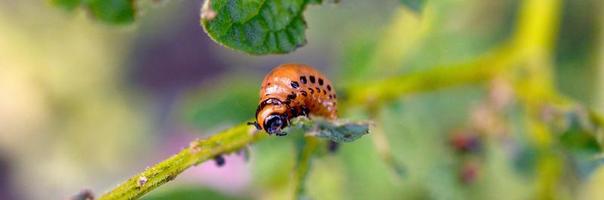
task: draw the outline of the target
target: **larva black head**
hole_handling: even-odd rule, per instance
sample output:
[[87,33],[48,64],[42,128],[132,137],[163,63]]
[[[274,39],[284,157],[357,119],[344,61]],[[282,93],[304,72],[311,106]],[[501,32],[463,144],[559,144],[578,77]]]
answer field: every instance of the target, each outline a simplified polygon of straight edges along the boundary
[[287,124],[287,118],[282,115],[277,114],[273,114],[266,117],[263,123],[264,130],[270,134],[275,134],[279,136],[284,135],[286,135],[286,133],[282,132],[282,130]]
[[287,134],[281,131],[288,125],[288,106],[281,101],[277,99],[273,98],[269,98],[261,103],[258,107],[256,113],[256,123],[259,127],[265,131],[270,134],[275,134],[279,136]]

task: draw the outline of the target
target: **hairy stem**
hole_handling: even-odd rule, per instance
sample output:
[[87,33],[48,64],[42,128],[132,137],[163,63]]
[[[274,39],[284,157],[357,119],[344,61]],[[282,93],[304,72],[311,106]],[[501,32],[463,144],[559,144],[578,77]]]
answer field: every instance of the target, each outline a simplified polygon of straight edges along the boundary
[[[191,142],[189,146],[177,154],[149,168],[137,175],[132,177],[114,189],[103,195],[99,199],[103,200],[116,199],[135,199],[172,180],[186,169],[190,167],[221,155],[231,153],[246,147],[248,145],[267,137],[267,134],[263,132],[257,132],[253,126],[243,123],[216,134],[206,139],[199,139]],[[318,148],[319,139],[326,139],[339,142],[350,142],[355,140],[368,133],[369,129],[369,124],[362,122],[352,122],[336,120],[326,120],[318,117],[311,120],[304,117],[291,119],[291,124],[286,130],[294,134],[299,133],[305,135],[305,141],[306,145],[300,151],[300,165],[296,170],[295,179],[303,183],[305,177],[308,172],[311,157]],[[300,189],[295,191],[304,191]]]
[[216,134],[206,139],[199,139],[191,142],[189,147],[184,149],[177,154],[155,165],[132,177],[104,195],[99,198],[100,200],[121,199],[135,199],[172,180],[181,173],[188,168],[220,155],[233,152],[245,147],[249,144],[260,139],[265,138],[266,134],[260,133],[256,133],[252,127],[244,123]]

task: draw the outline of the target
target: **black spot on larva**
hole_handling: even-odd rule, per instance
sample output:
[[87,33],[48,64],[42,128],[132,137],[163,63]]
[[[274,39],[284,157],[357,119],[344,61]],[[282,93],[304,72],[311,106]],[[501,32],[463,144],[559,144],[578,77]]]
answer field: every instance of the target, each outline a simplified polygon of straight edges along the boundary
[[292,116],[298,116],[299,113],[298,112],[295,108],[291,108],[290,111]]
[[287,100],[292,100],[296,98],[298,96],[296,94],[292,92],[291,94],[287,95]]
[[311,83],[315,83],[315,77],[314,76],[310,76],[309,78]]
[[324,90],[322,91],[325,96],[326,94],[326,90]]
[[328,91],[331,91],[331,87],[332,86],[328,85],[327,86]]
[[307,92],[305,91],[301,91],[300,93],[302,94],[300,95],[307,96]]
[[333,95],[329,95],[329,99],[333,99]]
[[269,86],[272,84],[270,82],[266,84]]
[[290,84],[292,87],[293,88],[295,89],[299,87],[299,86],[298,82],[294,81],[293,80]]
[[307,82],[307,80],[305,76],[300,76],[300,81],[304,84],[308,83]]
[[318,81],[319,85],[323,85],[324,82],[322,78],[319,78]]
[[315,93],[314,92],[313,88],[308,88],[311,94]]
[[321,91],[319,87],[316,87],[317,92],[320,93]]

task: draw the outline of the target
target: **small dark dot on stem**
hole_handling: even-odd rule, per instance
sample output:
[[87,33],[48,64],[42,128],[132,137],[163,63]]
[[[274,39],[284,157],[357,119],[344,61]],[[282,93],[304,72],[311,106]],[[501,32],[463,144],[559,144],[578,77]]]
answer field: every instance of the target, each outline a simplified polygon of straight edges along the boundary
[[214,160],[217,166],[220,167],[224,166],[225,162],[225,160],[223,156],[222,155],[218,155],[214,157]]

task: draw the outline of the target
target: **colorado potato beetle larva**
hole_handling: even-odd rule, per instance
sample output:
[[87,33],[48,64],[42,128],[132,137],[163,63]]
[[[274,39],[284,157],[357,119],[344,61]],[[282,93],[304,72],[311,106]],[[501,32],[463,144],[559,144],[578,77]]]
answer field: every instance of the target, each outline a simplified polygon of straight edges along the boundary
[[312,67],[302,64],[284,64],[275,68],[267,74],[262,83],[260,93],[260,98],[256,113],[256,122],[252,122],[259,130],[264,129],[268,134],[287,135],[281,130],[289,125],[289,120],[300,115],[309,116],[318,116],[330,119],[337,119],[336,95],[335,91],[330,80]]

